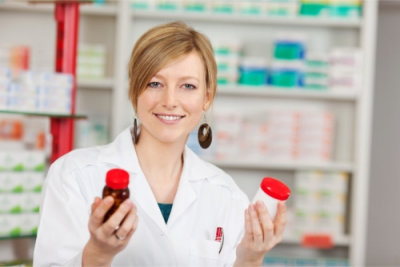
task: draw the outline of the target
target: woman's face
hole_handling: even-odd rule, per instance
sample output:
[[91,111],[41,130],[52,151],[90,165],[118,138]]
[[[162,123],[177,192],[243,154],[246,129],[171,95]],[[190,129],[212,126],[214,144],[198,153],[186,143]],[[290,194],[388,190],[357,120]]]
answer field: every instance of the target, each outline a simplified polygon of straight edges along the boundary
[[203,62],[200,57],[195,51],[170,63],[152,77],[146,88],[138,98],[137,107],[137,115],[141,122],[141,135],[148,135],[158,141],[164,143],[186,142],[187,137],[189,134],[199,122],[203,111],[207,110],[210,104],[209,95],[207,91],[205,80],[205,71]]

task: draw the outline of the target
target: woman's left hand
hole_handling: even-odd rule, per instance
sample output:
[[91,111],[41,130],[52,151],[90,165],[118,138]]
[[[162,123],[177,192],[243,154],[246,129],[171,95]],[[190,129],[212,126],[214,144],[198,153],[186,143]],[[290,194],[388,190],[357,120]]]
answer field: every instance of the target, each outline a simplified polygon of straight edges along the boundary
[[276,216],[273,222],[263,201],[258,201],[254,204],[250,204],[248,208],[245,211],[245,231],[244,236],[237,248],[236,253],[237,256],[235,266],[261,266],[263,261],[264,255],[272,248],[281,241],[286,223],[286,204],[283,202],[279,202]]

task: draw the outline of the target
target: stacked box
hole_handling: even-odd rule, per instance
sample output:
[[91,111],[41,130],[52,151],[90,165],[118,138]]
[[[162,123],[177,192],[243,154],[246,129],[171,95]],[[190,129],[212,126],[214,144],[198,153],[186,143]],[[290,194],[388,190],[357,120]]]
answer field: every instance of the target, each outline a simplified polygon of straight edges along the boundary
[[357,18],[361,17],[362,13],[362,0],[330,0],[329,3],[329,15],[333,17],[355,18]]
[[286,88],[295,87],[303,87],[304,65],[304,60],[306,52],[305,37],[297,34],[284,34],[275,39],[273,47],[273,60],[268,80],[268,85],[275,86]]
[[105,74],[105,66],[106,50],[104,45],[98,44],[80,44],[78,49],[77,72],[77,77],[83,79],[89,79],[104,78]]
[[130,0],[131,2],[131,7],[136,10],[149,10],[154,9],[155,5],[155,0]]
[[306,89],[325,90],[329,88],[329,58],[328,53],[319,52],[315,51],[308,51],[305,60],[304,86]]
[[294,201],[294,210],[295,218],[293,224],[293,234],[296,238],[300,238],[305,234],[327,234],[333,237],[333,239],[342,237],[345,233],[345,227],[346,205],[348,189],[349,173],[339,172],[300,171],[296,173]]
[[0,102],[0,109],[27,112],[53,113],[68,114],[71,112],[71,101],[73,82],[73,77],[71,74],[67,74],[48,72],[42,72],[22,71],[18,80],[14,81],[10,79],[0,78],[0,95],[4,97]]
[[300,7],[299,14],[305,16],[329,16],[329,0],[300,0]]
[[155,5],[158,10],[173,11],[180,10],[182,7],[182,1],[184,0],[155,0]]
[[239,146],[240,140],[243,136],[243,132],[240,128],[242,124],[242,118],[239,114],[228,112],[220,112],[215,115],[216,124],[215,122],[215,132],[214,137],[216,145],[213,153],[213,157],[218,160],[224,160],[229,159],[233,156],[237,156],[240,152],[240,148]]
[[248,85],[252,86],[265,85],[267,82],[268,73],[267,62],[265,59],[257,57],[243,57],[241,60],[239,70],[240,76],[239,80],[239,84]]
[[39,211],[42,187],[45,173],[45,151],[20,150],[22,151],[0,151],[0,237],[15,237],[23,235],[29,235],[36,234],[39,220]]
[[214,39],[213,44],[214,52],[218,70],[217,73],[217,80],[218,84],[236,84],[238,80],[239,76],[239,64],[241,56],[242,44],[237,40],[223,40],[219,41]]
[[265,0],[238,0],[237,7],[237,11],[242,14],[257,15],[264,14],[266,13],[267,3],[266,5],[267,1]]
[[360,90],[362,87],[362,77],[363,63],[361,50],[357,48],[347,47],[349,48],[336,48],[331,51],[329,60],[330,66],[329,81],[330,87],[334,90]]
[[362,0],[300,0],[300,10],[298,14],[308,16],[338,17],[351,18],[357,18],[361,16],[362,12]]
[[314,110],[270,108],[262,111],[249,113],[245,112],[240,113],[227,110],[217,110],[215,116],[215,140],[216,144],[214,157],[220,160],[234,158],[241,155],[246,155],[246,159],[258,161],[266,159],[279,160],[285,161],[290,160],[308,161],[317,162],[315,161],[325,162],[331,160],[332,156],[334,125],[334,117],[332,113],[324,110]]
[[327,161],[332,158],[332,150],[334,122],[333,115],[329,112],[322,112],[318,113],[314,112],[302,112],[300,118],[298,136],[296,147],[295,157],[299,159],[306,160]]
[[21,71],[29,69],[30,61],[31,47],[24,45],[6,45],[4,46],[0,46],[0,67],[10,68],[13,76],[18,76]]
[[211,3],[211,7],[212,11],[219,13],[225,13],[230,14],[236,12],[236,5],[235,1],[229,0],[212,0]]
[[268,132],[266,138],[268,144],[268,148],[266,156],[271,159],[284,160],[292,160],[294,156],[295,143],[297,134],[299,115],[298,111],[289,110],[276,109],[272,110],[269,110],[267,118],[268,126]]
[[297,14],[298,13],[299,5],[298,0],[266,0],[266,11],[267,15],[277,16],[293,16]]
[[183,4],[184,10],[188,11],[197,12],[204,12],[210,9],[210,0],[183,0]]

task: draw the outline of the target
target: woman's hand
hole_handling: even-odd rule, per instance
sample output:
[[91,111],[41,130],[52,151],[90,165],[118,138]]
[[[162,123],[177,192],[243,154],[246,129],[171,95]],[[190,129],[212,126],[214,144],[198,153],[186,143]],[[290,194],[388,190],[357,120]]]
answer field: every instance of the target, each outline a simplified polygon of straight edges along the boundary
[[244,236],[237,248],[236,252],[237,258],[234,266],[261,266],[265,254],[278,243],[281,241],[286,223],[286,206],[284,202],[279,202],[278,205],[277,214],[273,222],[264,203],[258,200],[255,204],[250,204],[248,208],[245,211],[245,231]]
[[108,210],[112,207],[114,200],[111,196],[109,196],[103,199],[96,197],[91,208],[91,215],[89,221],[90,238],[85,247],[83,253],[82,262],[82,266],[110,266],[115,255],[125,248],[137,227],[138,221],[135,205],[129,199],[125,200],[111,217],[107,221],[103,223],[103,219]]

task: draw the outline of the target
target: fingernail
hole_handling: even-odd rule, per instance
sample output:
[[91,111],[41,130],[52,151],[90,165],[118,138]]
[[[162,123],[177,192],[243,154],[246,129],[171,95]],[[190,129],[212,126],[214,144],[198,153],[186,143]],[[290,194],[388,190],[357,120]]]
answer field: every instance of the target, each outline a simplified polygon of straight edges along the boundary
[[262,201],[258,200],[260,201],[257,201],[257,204],[259,208],[264,209],[265,209],[265,205]]
[[129,201],[124,201],[122,205],[125,207],[123,208],[130,208],[132,205],[133,204]]
[[111,197],[107,197],[104,199],[104,203],[108,205],[112,204],[113,202],[113,198]]
[[250,212],[254,212],[255,210],[253,205],[250,205]]

